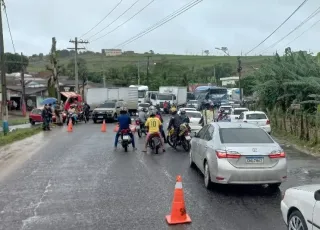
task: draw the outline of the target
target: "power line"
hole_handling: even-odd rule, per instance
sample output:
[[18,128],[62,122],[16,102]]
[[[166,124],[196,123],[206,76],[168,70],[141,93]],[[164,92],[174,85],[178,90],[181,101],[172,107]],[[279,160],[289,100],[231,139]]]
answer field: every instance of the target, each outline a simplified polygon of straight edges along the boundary
[[124,46],[134,41],[151,32],[159,27],[160,27],[188,10],[194,6],[198,4],[204,0],[195,0],[197,1],[193,1],[185,5],[170,15],[161,20],[152,26],[145,30],[134,36],[122,43],[114,47],[116,47]]
[[137,0],[128,8],[119,16],[109,24],[98,32],[93,35],[86,40],[89,40],[93,37],[100,33],[111,25],[116,21],[127,12],[137,3],[141,0]]
[[269,38],[284,25],[298,10],[309,0],[304,0],[289,16],[286,20],[281,23],[274,31],[261,42],[245,54],[245,56],[250,53],[257,48],[262,44]]
[[114,11],[120,4],[123,0],[120,0],[112,10],[103,18],[93,27],[88,31],[82,35],[81,34],[80,38],[86,35],[94,29],[100,24]]
[[294,39],[285,45],[286,48],[287,46],[295,41],[303,35],[308,31],[311,29],[320,22],[320,20],[319,20],[314,23],[314,24],[304,31],[298,36]]
[[283,37],[261,52],[261,54],[265,53],[265,52],[271,48],[272,48],[282,41],[290,35],[295,31],[298,29],[307,22],[318,14],[320,13],[320,7],[319,7],[310,15],[302,22],[296,27]]
[[9,21],[7,13],[6,6],[4,0],[2,0],[5,14],[8,28],[11,40],[11,41],[13,48],[14,53],[16,53],[15,45],[14,44],[12,35]]
[[127,20],[118,26],[114,29],[103,35],[91,41],[91,43],[104,37],[108,35],[116,30],[126,23],[132,19],[140,13],[151,4],[156,0],[153,0],[150,2],[141,9],[135,14]]

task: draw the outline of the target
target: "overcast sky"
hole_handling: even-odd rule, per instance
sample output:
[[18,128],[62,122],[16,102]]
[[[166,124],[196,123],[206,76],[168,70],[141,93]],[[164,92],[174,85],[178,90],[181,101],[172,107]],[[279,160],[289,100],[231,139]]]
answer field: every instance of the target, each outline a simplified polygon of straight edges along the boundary
[[[125,50],[133,50],[137,52],[144,52],[152,49],[157,53],[192,54],[201,54],[202,50],[208,49],[211,53],[217,55],[222,53],[214,47],[228,47],[231,55],[238,55],[242,52],[246,53],[265,38],[299,6],[303,0],[204,0],[171,21],[133,42],[121,48]],[[73,45],[67,41],[76,36],[80,37],[98,23],[120,0],[49,0],[6,0],[7,11],[16,51],[29,55],[42,52],[48,54],[51,44],[51,39],[54,35],[57,40],[57,49],[64,49]],[[141,0],[130,10],[102,32],[91,38],[90,37],[105,27],[122,14],[135,0],[123,0],[113,13],[109,16],[96,28],[82,38],[93,41],[85,47],[90,50],[99,51],[104,48],[113,48],[153,25],[192,0],[156,0],[137,16],[110,34],[98,40],[93,40],[107,33],[128,19],[152,0]],[[251,53],[259,54],[271,45],[279,40],[297,26],[320,6],[319,0],[309,0],[284,26],[262,45]],[[295,50],[310,50],[317,53],[320,48],[320,23],[289,45]],[[271,54],[277,50],[282,52],[287,44],[320,19],[320,13],[311,20],[274,47],[264,54]],[[3,14],[5,52],[13,52],[5,15]]]

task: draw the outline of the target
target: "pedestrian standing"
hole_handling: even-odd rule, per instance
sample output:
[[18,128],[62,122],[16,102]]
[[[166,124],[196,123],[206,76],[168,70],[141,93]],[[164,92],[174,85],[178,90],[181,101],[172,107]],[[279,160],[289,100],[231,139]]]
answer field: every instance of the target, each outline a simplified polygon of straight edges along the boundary
[[45,108],[43,108],[41,116],[42,116],[43,124],[43,130],[45,131],[49,130],[47,131],[50,131],[50,127],[49,124],[50,120],[49,113],[48,105],[46,103],[44,107]]

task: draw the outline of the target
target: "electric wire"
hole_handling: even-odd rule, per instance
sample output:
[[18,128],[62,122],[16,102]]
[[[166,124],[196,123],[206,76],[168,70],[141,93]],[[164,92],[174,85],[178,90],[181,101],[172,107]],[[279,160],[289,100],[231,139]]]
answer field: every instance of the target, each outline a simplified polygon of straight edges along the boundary
[[302,22],[296,27],[290,31],[290,32],[280,39],[267,48],[260,53],[263,54],[268,50],[271,48],[272,48],[278,44],[290,35],[295,31],[298,29],[314,17],[318,14],[320,13],[320,7],[319,7],[310,15]]
[[284,20],[273,32],[257,45],[254,47],[249,51],[245,54],[245,56],[250,53],[261,45],[269,38],[284,25],[298,10],[309,0],[304,0],[289,16],[289,17]]
[[105,34],[91,41],[91,43],[100,39],[110,34],[115,31],[123,25],[130,21],[132,19],[139,14],[150,5],[156,0],[153,0],[150,2],[141,9],[135,14],[127,20],[112,30]]
[[164,18],[150,27],[134,36],[127,40],[116,46],[114,47],[121,47],[133,42],[134,41],[149,33],[158,28],[177,17],[178,16],[183,13],[190,9],[196,5],[203,1],[204,0],[195,0],[197,1],[193,1],[185,5],[168,16]]
[[103,28],[99,31],[93,35],[88,38],[87,40],[89,40],[106,29],[110,26],[115,22],[126,13],[135,5],[141,0],[137,0],[129,7],[119,16],[105,27]]
[[6,6],[4,0],[2,0],[5,14],[8,28],[11,40],[11,41],[13,48],[14,53],[16,53],[15,45],[14,44],[13,37],[11,31],[10,25],[7,13]]
[[80,36],[80,38],[86,35],[92,31],[94,29],[106,19],[116,8],[120,5],[123,0],[120,0],[110,12],[104,17],[93,27],[88,31],[87,32]]

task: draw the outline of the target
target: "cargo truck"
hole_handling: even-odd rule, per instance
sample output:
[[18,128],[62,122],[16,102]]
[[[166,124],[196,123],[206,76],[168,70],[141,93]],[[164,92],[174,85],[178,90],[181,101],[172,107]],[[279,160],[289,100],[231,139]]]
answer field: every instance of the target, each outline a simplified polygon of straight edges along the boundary
[[151,99],[153,105],[159,105],[161,109],[162,107],[163,109],[163,102],[168,101],[166,102],[170,102],[171,105],[174,104],[178,107],[182,107],[186,105],[187,101],[187,87],[166,86],[161,86],[160,88],[159,86],[159,92],[156,96],[155,99]]
[[123,101],[127,108],[130,114],[132,114],[137,113],[138,103],[138,88],[136,87],[114,87],[110,88],[92,88],[88,89],[86,96],[86,100],[89,105],[90,105],[92,111],[95,108],[106,101]]

